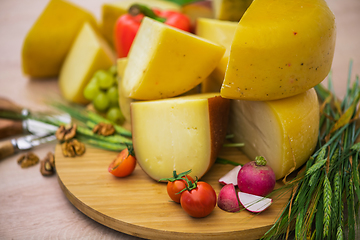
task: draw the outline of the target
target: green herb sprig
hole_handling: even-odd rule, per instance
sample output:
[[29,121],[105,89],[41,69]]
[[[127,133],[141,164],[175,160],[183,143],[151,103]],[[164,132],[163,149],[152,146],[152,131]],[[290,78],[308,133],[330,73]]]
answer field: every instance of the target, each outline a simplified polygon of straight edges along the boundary
[[[54,107],[63,112],[67,113],[78,123],[77,126],[76,137],[81,141],[102,149],[113,151],[120,151],[128,147],[126,145],[132,145],[131,132],[121,126],[111,122],[94,112],[88,111],[84,107],[72,104],[63,103],[59,101],[49,103]],[[28,115],[23,115],[19,113],[8,111],[0,111],[0,117],[11,119],[24,120],[28,119],[32,119],[59,127],[61,125],[66,125],[66,123],[61,122],[49,112],[32,112]],[[110,123],[115,127],[116,134],[108,136],[104,136],[96,134],[92,131],[93,127],[100,122]]]
[[346,95],[342,101],[336,98],[333,87],[331,71],[328,77],[328,90],[319,84],[315,88],[321,102],[319,136],[317,148],[304,167],[293,180],[284,185],[279,191],[292,190],[288,202],[280,216],[262,238],[265,239],[288,238],[290,232],[294,230],[295,239],[344,239],[347,232],[348,239],[355,239],[356,224],[359,223],[358,214],[360,194],[359,160],[360,143],[356,143],[360,133],[357,107],[360,99],[359,77],[357,75],[354,83],[350,86],[350,80],[352,65],[352,60],[350,63]]

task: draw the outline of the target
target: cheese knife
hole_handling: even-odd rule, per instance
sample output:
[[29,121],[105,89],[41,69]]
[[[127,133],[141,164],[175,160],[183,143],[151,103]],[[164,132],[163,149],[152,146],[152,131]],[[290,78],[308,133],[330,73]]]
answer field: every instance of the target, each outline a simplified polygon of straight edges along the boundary
[[29,135],[15,139],[8,140],[6,141],[0,142],[0,159],[2,159],[18,152],[28,150],[43,143],[51,142],[52,141],[56,140],[56,137],[54,133],[46,133],[39,136],[35,135]]

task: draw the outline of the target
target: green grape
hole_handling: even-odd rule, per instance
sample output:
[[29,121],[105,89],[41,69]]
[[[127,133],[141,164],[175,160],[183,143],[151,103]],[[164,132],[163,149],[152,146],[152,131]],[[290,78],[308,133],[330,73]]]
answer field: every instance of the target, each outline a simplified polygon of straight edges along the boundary
[[108,71],[111,75],[115,77],[117,74],[117,66],[116,65],[112,65],[109,69]]
[[95,109],[102,112],[106,111],[108,109],[110,102],[109,98],[108,98],[104,92],[100,91],[100,93],[94,98],[93,103]]
[[90,101],[92,101],[100,92],[99,86],[98,86],[96,81],[92,81],[92,79],[86,86],[84,89],[83,94],[86,99]]
[[90,80],[88,84],[92,83],[90,84],[96,84],[97,86],[98,82],[98,77],[97,79],[96,74],[94,74],[92,78]]
[[118,88],[115,86],[113,86],[107,90],[106,94],[110,101],[111,106],[118,106],[119,97],[118,92]]
[[115,81],[114,77],[109,73],[108,72],[103,70],[100,70],[95,73],[95,76],[97,79],[98,84],[101,89],[107,89],[114,85]]
[[124,121],[124,117],[122,113],[119,108],[120,107],[113,107],[108,110],[106,115],[107,119],[116,123],[122,123]]

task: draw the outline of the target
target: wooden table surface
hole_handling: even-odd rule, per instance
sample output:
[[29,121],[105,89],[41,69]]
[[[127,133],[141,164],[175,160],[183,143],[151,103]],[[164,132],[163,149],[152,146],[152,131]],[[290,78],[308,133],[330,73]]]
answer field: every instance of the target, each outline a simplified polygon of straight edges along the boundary
[[[90,219],[75,208],[68,200],[60,188],[56,175],[51,177],[43,177],[39,171],[39,165],[26,169],[21,169],[16,160],[19,154],[0,161],[0,239],[140,239],[108,228]],[[25,35],[46,5],[49,0],[34,0],[30,1],[16,0],[0,0],[0,96],[9,98],[17,103],[34,110],[43,110],[48,109],[41,100],[49,93],[58,95],[57,78],[42,80],[30,80],[21,73],[21,48]],[[337,39],[335,55],[333,63],[333,76],[336,92],[339,97],[344,96],[348,69],[350,59],[354,60],[352,80],[356,74],[360,74],[360,0],[327,0],[329,6],[333,11],[336,17],[337,27]],[[73,0],[71,1],[91,11],[100,20],[101,6],[105,0]],[[54,151],[55,143],[50,143],[36,148],[34,152],[42,159],[48,151]]]

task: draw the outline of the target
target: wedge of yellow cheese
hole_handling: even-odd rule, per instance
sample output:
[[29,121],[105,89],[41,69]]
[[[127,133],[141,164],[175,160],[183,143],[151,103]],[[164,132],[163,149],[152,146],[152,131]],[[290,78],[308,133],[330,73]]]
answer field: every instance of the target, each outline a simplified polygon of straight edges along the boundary
[[174,170],[179,173],[192,169],[191,176],[200,178],[208,171],[215,161],[225,139],[228,120],[229,108],[230,100],[221,98],[218,93],[208,93],[189,96],[159,100],[133,102],[131,105],[132,128],[133,144],[137,161],[141,167],[149,176],[155,180],[171,177]]
[[231,100],[231,107],[229,125],[229,133],[234,133],[234,142],[240,142],[246,145],[240,149],[251,159],[253,159],[257,156],[263,156],[274,171],[277,179],[284,177],[292,168],[296,169],[306,162],[315,149],[317,143],[319,127],[319,107],[317,95],[314,89],[310,89],[304,93],[286,99],[267,101],[255,101]]
[[128,59],[127,57],[124,58],[118,58],[117,61],[117,71],[118,83],[119,101],[119,105],[120,109],[123,114],[123,115],[126,120],[126,121],[130,122],[131,118],[130,109],[130,104],[136,100],[126,97],[123,86],[123,82],[122,81],[124,72],[127,65]]
[[98,28],[96,21],[93,15],[87,11],[65,0],[51,0],[41,14],[25,37],[22,48],[22,69],[24,74],[36,78],[51,77],[58,76],[59,73],[66,56],[74,40],[84,23],[87,22],[91,24],[94,28]]
[[232,43],[228,66],[220,94],[225,98],[263,101],[283,98],[293,96],[306,91],[321,82],[328,74],[330,70],[334,53],[336,34],[335,19],[333,14],[324,0],[295,0],[291,1],[281,0],[268,1],[264,0],[256,0],[250,6],[240,21]]
[[128,56],[128,63],[124,73],[123,82],[124,89],[128,97],[140,100],[150,100],[166,98],[176,96],[186,92],[201,83],[216,67],[224,54],[226,48],[190,33],[182,31],[149,18],[145,17],[134,40]]
[[[122,80],[125,69],[126,68],[128,59],[126,58],[121,58],[117,59],[117,64],[118,84],[119,100],[119,104],[121,111],[126,119],[129,123],[131,121],[130,106],[131,103],[139,100],[137,100],[127,97],[124,91],[123,84]],[[181,95],[181,96],[198,94],[199,93],[198,86],[196,86],[196,87],[192,89]]]
[[115,62],[115,55],[104,39],[96,33],[89,23],[85,23],[75,40],[63,64],[59,77],[59,86],[63,97],[69,101],[82,104],[90,102],[84,98],[83,93],[84,88],[93,76],[96,71],[102,69],[109,69]]
[[180,6],[174,3],[161,0],[120,0],[102,4],[102,9],[101,20],[102,18],[101,29],[102,33],[105,38],[112,47],[114,46],[114,30],[115,24],[118,18],[124,14],[128,13],[128,10],[132,4],[137,3],[143,4],[153,8],[164,10],[171,10],[180,12],[181,8]]
[[200,2],[196,2],[184,5],[181,8],[181,12],[189,17],[189,18],[191,22],[191,32],[195,32],[197,24],[197,20],[200,18],[214,18],[214,16],[212,6],[212,2],[210,1],[198,1]]
[[213,6],[215,18],[221,20],[233,21],[238,22],[252,2],[254,0],[213,0]]
[[218,65],[205,81],[202,84],[202,92],[209,92],[220,91],[224,78],[228,62],[230,51],[231,44],[235,34],[238,23],[236,22],[218,20],[214,19],[204,18],[199,18],[197,21],[196,35],[214,42],[225,47],[226,50],[221,60]]

